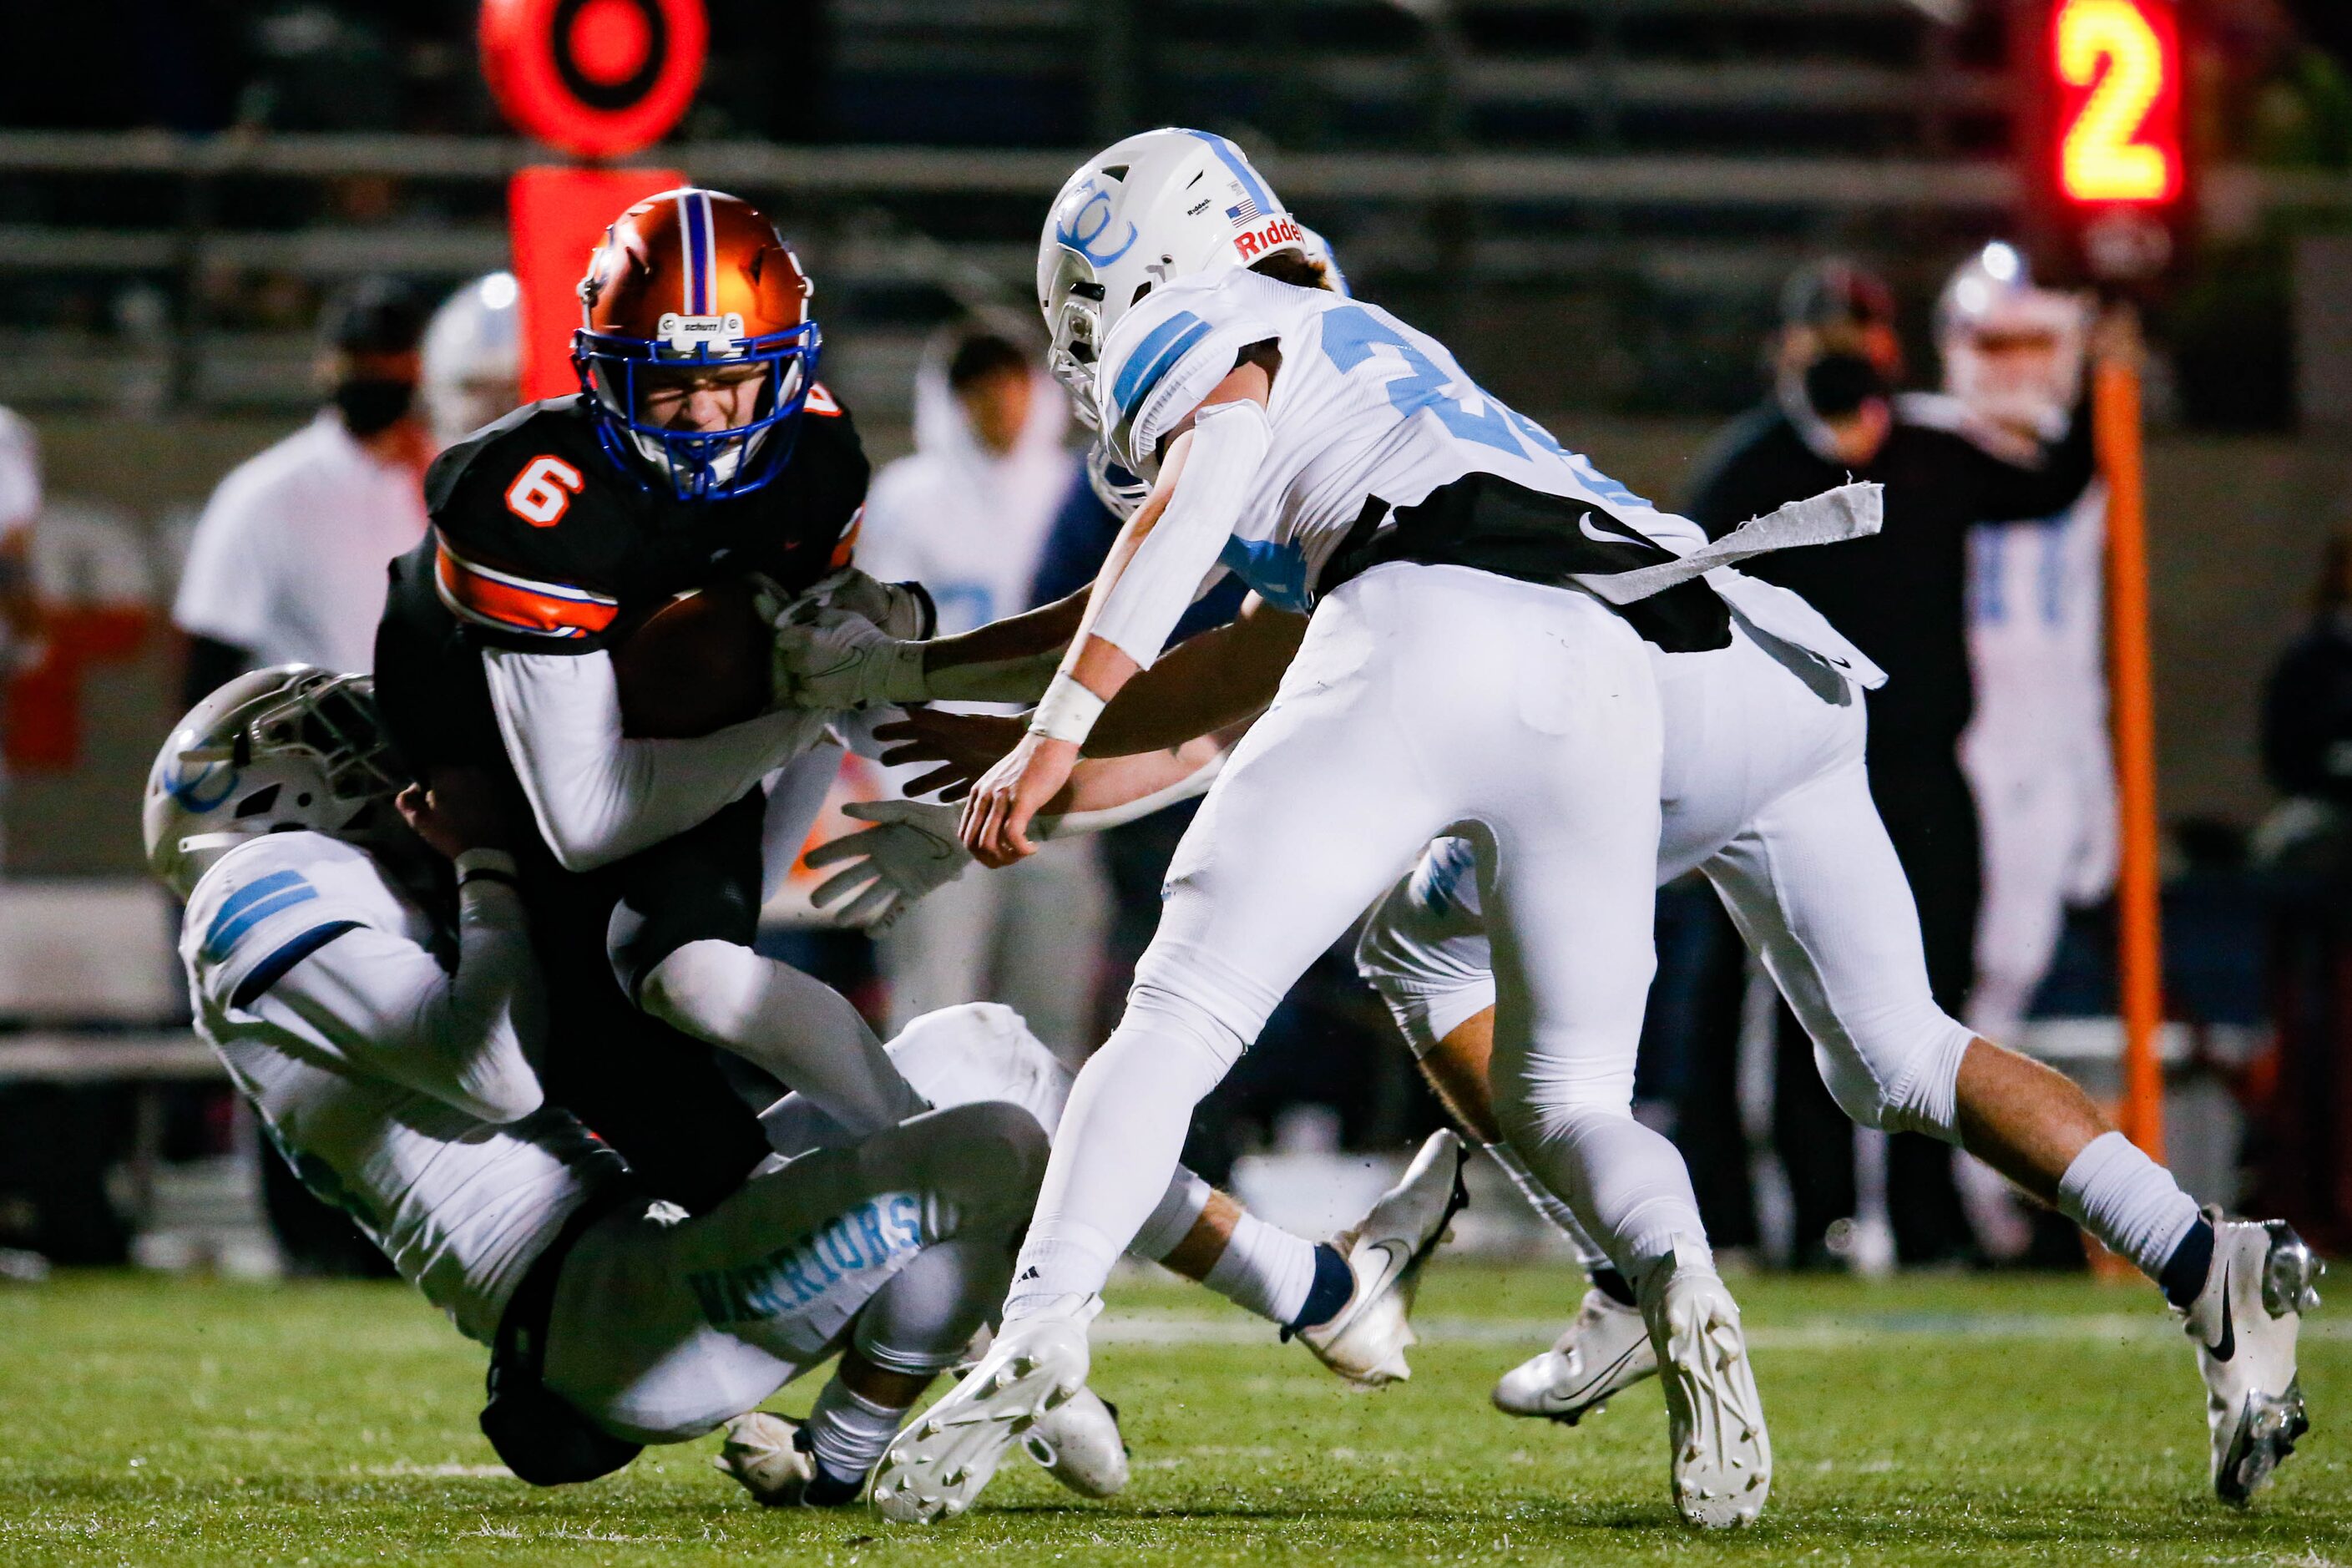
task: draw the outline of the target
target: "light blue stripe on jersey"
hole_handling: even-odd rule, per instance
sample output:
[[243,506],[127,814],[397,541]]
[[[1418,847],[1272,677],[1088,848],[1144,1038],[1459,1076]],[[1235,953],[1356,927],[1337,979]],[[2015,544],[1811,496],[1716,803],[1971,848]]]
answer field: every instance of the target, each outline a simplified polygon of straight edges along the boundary
[[1229,536],[1221,551],[1219,562],[1261,597],[1278,608],[1304,614],[1313,608],[1307,591],[1305,557],[1301,546],[1295,542],[1247,540]]
[[202,957],[215,963],[225,959],[247,932],[262,921],[294,905],[318,899],[318,892],[299,872],[286,870],[262,877],[238,889],[226,900],[209,926],[202,948]]
[[1208,324],[1191,313],[1179,310],[1150,331],[1115,377],[1112,393],[1121,426],[1132,421],[1136,409],[1188,350],[1211,331]]
[[1270,215],[1280,208],[1280,205],[1259,179],[1234,143],[1227,139],[1209,132],[1192,130],[1189,133],[1204,142],[1233,174],[1257,205],[1261,213]]

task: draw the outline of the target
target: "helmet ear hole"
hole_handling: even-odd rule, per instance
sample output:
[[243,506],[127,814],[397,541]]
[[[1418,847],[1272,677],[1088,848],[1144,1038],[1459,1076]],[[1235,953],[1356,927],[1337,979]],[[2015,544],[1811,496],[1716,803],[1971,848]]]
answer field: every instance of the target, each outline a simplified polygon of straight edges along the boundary
[[1130,165],[1123,164],[1106,165],[1100,172],[1104,177],[1123,182],[1129,174]]
[[1137,287],[1130,298],[1129,303],[1130,307],[1143,299],[1152,290],[1153,284],[1147,280]]
[[282,785],[272,784],[249,795],[239,804],[234,815],[236,819],[243,819],[265,814],[274,806],[281,792]]

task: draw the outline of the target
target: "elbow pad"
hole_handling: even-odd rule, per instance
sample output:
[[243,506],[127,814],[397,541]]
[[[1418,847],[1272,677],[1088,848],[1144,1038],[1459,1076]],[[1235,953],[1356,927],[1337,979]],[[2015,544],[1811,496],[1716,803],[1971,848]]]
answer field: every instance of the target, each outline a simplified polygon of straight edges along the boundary
[[1170,503],[1101,603],[1089,632],[1119,648],[1142,668],[1150,668],[1221,556],[1273,439],[1265,407],[1253,401],[1241,400],[1203,409],[1195,416],[1191,446]]

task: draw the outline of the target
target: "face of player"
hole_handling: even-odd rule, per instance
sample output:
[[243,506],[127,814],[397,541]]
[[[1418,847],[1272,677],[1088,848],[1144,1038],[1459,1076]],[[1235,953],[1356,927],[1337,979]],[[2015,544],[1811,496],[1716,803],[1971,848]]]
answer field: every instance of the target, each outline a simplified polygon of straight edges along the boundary
[[714,433],[751,424],[755,418],[768,372],[763,364],[721,365],[648,369],[639,374],[637,417],[642,423],[667,430],[692,433]]
[[1034,395],[1033,378],[1024,371],[1009,369],[988,375],[958,390],[956,395],[975,436],[984,447],[1000,457],[1011,453],[1028,422]]
[[1974,359],[1972,389],[1979,396],[2015,401],[2047,395],[2063,380],[2061,360],[2063,346],[2056,333],[2032,330],[1984,330],[1970,332],[1967,342]]

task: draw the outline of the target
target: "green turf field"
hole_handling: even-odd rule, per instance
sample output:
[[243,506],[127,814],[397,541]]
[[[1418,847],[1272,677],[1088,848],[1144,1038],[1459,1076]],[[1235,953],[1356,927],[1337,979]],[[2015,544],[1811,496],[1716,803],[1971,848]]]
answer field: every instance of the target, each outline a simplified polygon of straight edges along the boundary
[[[1123,1409],[1136,1471],[1128,1493],[1110,1504],[1076,1503],[1024,1460],[1013,1460],[972,1516],[929,1530],[886,1526],[863,1510],[818,1517],[759,1510],[708,1468],[715,1439],[649,1453],[619,1477],[555,1494],[534,1493],[497,1468],[474,1427],[483,1357],[412,1294],[395,1286],[275,1287],[101,1276],[0,1289],[0,1563],[596,1563],[1318,1564],[1559,1562],[2336,1563],[2352,1568],[2352,1474],[2341,1433],[2352,1386],[2352,1344],[2325,1315],[2306,1332],[2304,1379],[2318,1429],[2252,1513],[2225,1512],[2205,1491],[2200,1394],[2188,1352],[2146,1291],[2061,1281],[1738,1282],[1776,1443],[1775,1496],[1761,1527],[1734,1538],[1696,1537],[1676,1523],[1666,1498],[1663,1408],[1652,1384],[1575,1431],[1507,1420],[1484,1403],[1493,1375],[1544,1343],[1573,1294],[1562,1274],[1445,1264],[1433,1269],[1420,1309],[1433,1341],[1415,1351],[1413,1383],[1375,1396],[1346,1394],[1301,1352],[1211,1298],[1171,1286],[1125,1288],[1097,1342],[1096,1384]],[[772,1402],[797,1413],[814,1389],[806,1384]]]

